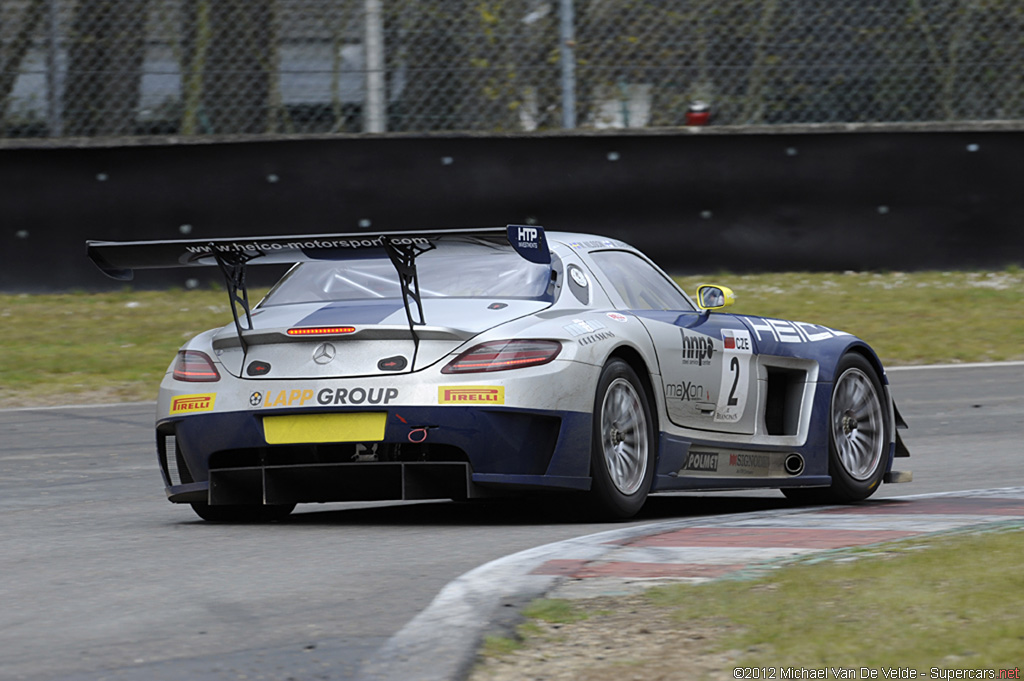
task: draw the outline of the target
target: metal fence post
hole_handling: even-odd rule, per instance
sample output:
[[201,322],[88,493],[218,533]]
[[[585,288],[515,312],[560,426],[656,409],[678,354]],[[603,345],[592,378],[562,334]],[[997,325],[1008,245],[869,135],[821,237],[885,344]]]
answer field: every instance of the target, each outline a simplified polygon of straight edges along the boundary
[[575,48],[574,11],[573,0],[560,0],[560,50],[562,97],[562,120],[563,128],[572,129],[577,127],[576,112],[576,101]]
[[363,114],[364,118],[364,131],[371,133],[386,132],[386,89],[384,47],[384,38],[381,0],[365,0],[365,36],[366,88]]
[[64,135],[60,88],[59,67],[59,19],[58,0],[49,0],[48,13],[48,33],[46,59],[47,115],[48,125],[48,133],[50,137],[60,137]]

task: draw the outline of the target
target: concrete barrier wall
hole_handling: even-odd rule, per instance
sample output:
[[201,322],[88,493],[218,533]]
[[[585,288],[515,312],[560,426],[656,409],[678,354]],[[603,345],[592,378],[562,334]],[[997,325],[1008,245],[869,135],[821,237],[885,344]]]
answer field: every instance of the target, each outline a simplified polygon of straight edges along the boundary
[[[667,270],[677,273],[731,271],[909,269],[995,267],[1024,262],[1024,231],[1019,226],[1024,206],[1024,127],[950,129],[918,128],[689,129],[625,134],[488,136],[367,136],[244,141],[12,146],[0,147],[0,213],[4,223],[0,290],[17,291],[112,288],[122,285],[107,279],[85,258],[84,241],[349,232],[417,227],[445,227],[534,222],[552,230],[586,231],[624,239],[646,251]],[[181,285],[197,271],[139,272],[135,286]],[[220,276],[211,268],[201,279],[217,280]]]

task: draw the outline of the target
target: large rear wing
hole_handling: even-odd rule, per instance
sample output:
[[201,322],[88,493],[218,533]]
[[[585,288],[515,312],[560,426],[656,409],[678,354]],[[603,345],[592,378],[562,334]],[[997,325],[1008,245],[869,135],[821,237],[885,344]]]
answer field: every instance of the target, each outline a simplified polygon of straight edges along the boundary
[[149,269],[219,265],[223,261],[242,261],[246,264],[286,264],[315,260],[340,260],[353,257],[367,249],[386,249],[388,245],[399,247],[419,246],[428,250],[437,238],[459,236],[498,241],[507,240],[525,259],[542,264],[550,264],[550,256],[543,228],[536,226],[509,225],[505,227],[434,230],[414,230],[390,232],[278,236],[123,242],[86,241],[88,257],[108,276],[121,280],[132,280],[135,269]]
[[[309,235],[120,242],[86,241],[88,257],[108,276],[121,280],[132,280],[135,269],[187,267],[216,265],[221,269],[229,297],[237,334],[243,350],[247,348],[244,331],[253,329],[244,270],[248,264],[286,264],[317,260],[343,260],[357,258],[376,250],[390,259],[398,275],[411,336],[418,350],[418,338],[415,327],[424,323],[416,264],[417,256],[435,248],[437,240],[455,237],[473,238],[508,243],[527,261],[550,266],[551,256],[543,228],[538,226],[509,225],[505,227]],[[246,329],[242,327],[239,307],[244,314]]]

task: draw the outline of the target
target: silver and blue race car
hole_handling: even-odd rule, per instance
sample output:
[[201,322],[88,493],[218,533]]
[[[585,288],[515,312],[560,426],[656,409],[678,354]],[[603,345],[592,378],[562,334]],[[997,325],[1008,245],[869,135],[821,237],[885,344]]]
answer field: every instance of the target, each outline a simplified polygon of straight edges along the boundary
[[[218,266],[224,274],[234,319],[226,327],[203,332],[182,346],[159,387],[155,445],[170,502],[189,504],[206,521],[265,521],[283,518],[299,503],[378,500],[465,499],[542,490],[575,493],[605,518],[627,518],[639,512],[649,494],[668,491],[779,488],[787,497],[812,502],[848,502],[866,499],[884,482],[908,482],[911,474],[893,470],[894,457],[909,455],[896,430],[906,426],[896,409],[882,364],[868,344],[847,333],[809,323],[725,313],[734,295],[726,286],[701,285],[692,299],[644,254],[620,241],[587,234],[547,233],[538,225],[495,228],[174,241],[88,242],[89,257],[108,275],[127,280],[135,268]],[[249,306],[246,267],[265,263],[296,263],[256,306]]]

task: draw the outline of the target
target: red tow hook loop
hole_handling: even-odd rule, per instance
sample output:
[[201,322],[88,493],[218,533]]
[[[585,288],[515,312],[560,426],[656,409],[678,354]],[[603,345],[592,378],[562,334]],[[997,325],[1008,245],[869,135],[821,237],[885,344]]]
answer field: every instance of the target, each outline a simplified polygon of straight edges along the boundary
[[[408,435],[409,442],[416,444],[423,443],[427,438],[429,429],[438,427],[437,426],[426,426],[420,426],[412,427]],[[396,413],[395,416],[404,424],[408,425],[408,421],[400,415]]]

